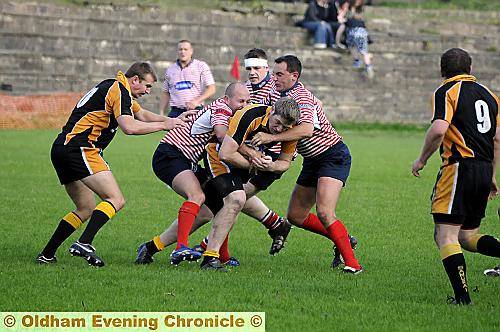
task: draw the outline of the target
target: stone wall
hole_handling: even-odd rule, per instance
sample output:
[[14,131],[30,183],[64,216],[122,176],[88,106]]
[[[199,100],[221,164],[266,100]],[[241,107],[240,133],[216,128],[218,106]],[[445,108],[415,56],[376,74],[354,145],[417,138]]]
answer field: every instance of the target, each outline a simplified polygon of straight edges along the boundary
[[[496,12],[448,12],[417,10],[399,10],[383,8],[368,8],[366,13],[369,30],[375,42],[370,46],[376,73],[374,81],[368,81],[359,73],[352,70],[350,56],[329,50],[316,50],[311,47],[307,34],[301,29],[293,26],[290,16],[301,14],[304,6],[286,7],[279,12],[267,11],[265,15],[213,10],[207,11],[168,11],[157,7],[71,6],[10,1],[0,1],[0,84],[12,85],[12,94],[63,92],[83,92],[102,79],[110,77],[119,69],[126,69],[133,61],[144,60],[152,62],[161,78],[165,69],[176,59],[176,41],[186,38],[194,42],[196,57],[207,61],[211,67],[217,82],[217,95],[221,95],[230,78],[229,71],[235,54],[241,57],[251,47],[264,48],[272,58],[287,53],[294,53],[302,60],[304,68],[302,80],[323,102],[329,116],[334,121],[345,121],[419,123],[428,121],[430,114],[430,96],[441,81],[439,73],[439,56],[449,47],[462,47],[470,51],[473,58],[473,69],[480,81],[500,93],[500,14]],[[155,111],[159,103],[160,84],[156,85],[152,94],[141,101],[146,108]]]

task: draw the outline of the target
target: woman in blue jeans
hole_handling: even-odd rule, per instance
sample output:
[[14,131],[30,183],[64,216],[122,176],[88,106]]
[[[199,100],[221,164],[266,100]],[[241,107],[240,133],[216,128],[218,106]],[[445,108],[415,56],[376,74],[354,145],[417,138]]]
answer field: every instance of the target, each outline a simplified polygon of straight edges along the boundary
[[309,5],[306,11],[304,20],[302,21],[301,25],[308,30],[314,33],[314,47],[321,49],[335,44],[335,37],[330,22],[337,22],[337,10],[335,5],[328,0],[312,0]]

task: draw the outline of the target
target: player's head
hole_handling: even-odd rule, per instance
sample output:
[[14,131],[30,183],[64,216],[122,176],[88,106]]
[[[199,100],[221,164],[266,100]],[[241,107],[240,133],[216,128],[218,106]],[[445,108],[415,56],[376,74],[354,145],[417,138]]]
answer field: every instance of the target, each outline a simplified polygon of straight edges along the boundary
[[277,91],[284,91],[289,89],[293,87],[296,82],[297,82],[301,75],[302,66],[300,60],[296,56],[292,55],[286,55],[275,59],[275,64],[273,70],[274,79]]
[[250,95],[248,90],[245,85],[239,82],[234,83],[230,83],[226,89],[224,98],[227,104],[231,109],[233,113],[241,109],[247,105],[250,101]]
[[150,93],[153,83],[157,81],[157,77],[155,71],[149,63],[145,62],[136,62],[126,71],[125,75],[128,79],[131,90],[131,93],[134,98],[138,98]]
[[470,74],[471,70],[471,66],[472,60],[468,53],[464,50],[459,48],[453,48],[448,50],[442,54],[440,64],[442,77],[446,78],[450,78],[462,74]]
[[269,130],[272,134],[276,134],[287,130],[297,123],[299,117],[300,111],[299,106],[295,100],[291,98],[287,97],[282,97],[276,101],[271,112],[268,125]]
[[267,56],[264,50],[256,48],[253,48],[246,53],[244,57],[244,62],[245,68],[248,74],[249,81],[253,84],[258,84],[263,81],[268,74],[269,70],[269,64],[268,66]]
[[193,52],[193,48],[191,42],[188,40],[182,40],[178,42],[178,46],[177,50],[178,58],[179,61],[186,64],[190,62],[192,59]]

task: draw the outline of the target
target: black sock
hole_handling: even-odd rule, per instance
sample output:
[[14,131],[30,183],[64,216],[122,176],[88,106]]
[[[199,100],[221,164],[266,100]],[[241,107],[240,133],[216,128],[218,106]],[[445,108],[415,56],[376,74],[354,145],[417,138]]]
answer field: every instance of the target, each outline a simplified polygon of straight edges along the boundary
[[91,244],[95,236],[100,229],[110,218],[103,212],[99,210],[94,210],[92,215],[89,221],[87,226],[79,239],[79,242],[87,244]]
[[88,224],[85,230],[81,236],[79,242],[87,244],[91,244],[95,236],[102,226],[110,219],[116,214],[116,210],[111,202],[103,201],[97,205],[92,214]]
[[485,255],[500,258],[500,243],[495,237],[488,235],[482,235],[477,242],[477,251],[482,254]]
[[55,253],[61,244],[76,230],[73,226],[63,219],[59,223],[57,227],[52,236],[43,250],[41,254],[47,258],[51,258],[54,257]]
[[469,295],[466,277],[466,265],[464,257],[462,253],[460,252],[447,257],[442,260],[444,267],[447,273],[455,294],[455,300],[460,304],[470,304],[471,300]]
[[146,246],[147,250],[150,255],[154,255],[156,253],[160,251],[155,244],[153,240],[152,240],[148,242],[147,241]]

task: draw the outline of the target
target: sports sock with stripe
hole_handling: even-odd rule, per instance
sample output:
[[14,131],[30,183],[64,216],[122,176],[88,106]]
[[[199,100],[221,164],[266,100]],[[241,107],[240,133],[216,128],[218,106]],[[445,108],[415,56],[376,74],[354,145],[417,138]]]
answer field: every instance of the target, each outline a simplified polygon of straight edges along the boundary
[[82,234],[79,240],[80,243],[91,244],[95,236],[102,226],[116,214],[116,210],[112,204],[107,201],[103,201],[97,205],[93,212],[86,228]]
[[80,227],[83,223],[78,215],[74,212],[70,212],[60,221],[50,240],[48,242],[41,254],[47,258],[54,258],[55,253],[59,247],[76,229]]

